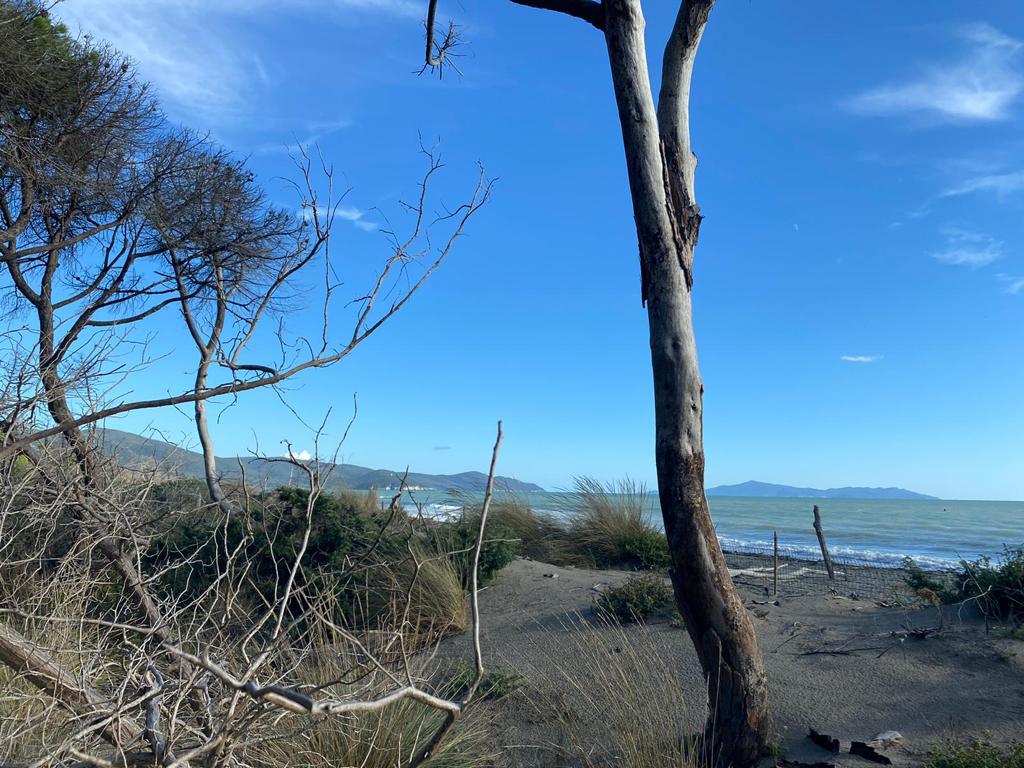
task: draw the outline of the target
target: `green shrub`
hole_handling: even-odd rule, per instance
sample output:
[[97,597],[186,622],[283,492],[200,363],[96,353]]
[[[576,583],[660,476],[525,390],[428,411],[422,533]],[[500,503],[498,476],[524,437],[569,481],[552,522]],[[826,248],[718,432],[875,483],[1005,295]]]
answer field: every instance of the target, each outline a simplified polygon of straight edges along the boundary
[[672,592],[661,577],[649,574],[628,578],[623,584],[606,589],[596,600],[596,605],[600,613],[623,623],[643,621],[653,612],[669,605],[672,599]]
[[[525,681],[525,677],[510,666],[502,666],[492,670],[485,669],[485,673],[476,694],[477,699],[495,701],[506,697],[522,687]],[[460,695],[466,692],[476,678],[476,670],[474,666],[463,659],[456,668],[452,678],[452,684]]]
[[976,740],[965,744],[948,743],[935,746],[929,752],[924,768],[1024,768],[1024,742],[1013,742],[1005,747],[999,747],[985,740]]
[[[247,593],[236,596],[253,606],[272,605],[301,548],[306,531],[309,490],[296,488],[281,488],[254,499],[248,512],[233,514],[226,518],[217,506],[203,506],[175,517],[172,525],[153,539],[145,555],[148,570],[163,571],[159,583],[166,594],[196,597],[211,587],[227,565],[228,553],[238,552],[238,558],[247,564]],[[334,493],[321,493],[314,502],[308,543],[303,557],[300,584],[312,600],[323,590],[336,590],[342,609],[351,604],[335,578],[352,559],[365,554],[376,543],[379,557],[397,552],[396,542],[386,535],[377,543],[378,528],[371,516],[377,511],[374,495],[343,491]],[[160,489],[152,502],[156,511],[166,504],[173,506],[182,498],[199,492],[190,481],[178,481]],[[301,599],[294,602],[292,614],[299,615],[304,609]]]
[[951,603],[974,599],[982,613],[988,617],[1003,620],[1013,620],[1024,616],[1024,548],[1005,548],[1002,555],[994,560],[986,556],[973,561],[961,560],[959,571],[954,574],[938,574],[927,572],[918,567],[908,558],[904,561],[905,581],[917,594],[938,603]]
[[629,480],[607,485],[591,478],[580,477],[575,479],[575,490],[566,511],[569,522],[569,536],[577,550],[592,565],[599,567],[614,567],[636,569],[665,569],[670,563],[667,541],[664,534],[650,519],[647,509],[648,495],[644,486]]
[[1019,547],[1014,549],[1006,548],[1001,556],[994,562],[989,557],[983,557],[973,562],[961,562],[962,571],[960,575],[961,591],[965,599],[974,598],[985,615],[1003,620],[1008,620],[1024,616],[1024,548]]
[[664,570],[670,567],[671,561],[667,538],[661,531],[654,529],[649,529],[624,535],[619,542],[624,563],[634,564],[641,569],[649,569]]
[[950,573],[939,573],[926,571],[916,564],[912,558],[908,557],[903,559],[904,581],[916,595],[934,603],[949,603],[958,601],[960,593],[955,581]]
[[[451,559],[462,580],[464,587],[469,587],[474,553],[479,531],[479,512],[470,509],[460,520],[440,524],[434,533],[435,549],[440,553],[451,553]],[[479,561],[478,582],[481,586],[490,583],[499,571],[511,563],[520,552],[520,543],[514,531],[505,526],[501,522],[489,517]]]
[[994,633],[999,639],[1004,639],[1024,642],[1024,624],[1021,625],[997,628]]

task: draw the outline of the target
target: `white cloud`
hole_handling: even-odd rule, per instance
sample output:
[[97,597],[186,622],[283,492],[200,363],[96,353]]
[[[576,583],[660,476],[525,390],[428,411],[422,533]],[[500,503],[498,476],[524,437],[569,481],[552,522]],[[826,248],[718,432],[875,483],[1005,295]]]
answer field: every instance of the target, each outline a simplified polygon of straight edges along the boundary
[[885,85],[867,91],[847,100],[844,105],[853,112],[866,115],[923,114],[948,120],[969,121],[991,121],[1008,118],[1010,108],[1024,90],[1024,75],[1018,65],[1021,42],[1004,34],[990,25],[982,23],[961,28],[958,32],[968,48],[958,61],[929,66],[916,78],[903,82]]
[[1003,256],[1003,243],[989,235],[956,228],[948,228],[942,231],[946,239],[946,245],[944,250],[931,253],[932,257],[943,264],[968,266],[976,268],[985,266],[997,260]]
[[244,39],[240,22],[261,14],[279,14],[283,11],[303,11],[320,15],[330,12],[377,14],[413,18],[422,13],[422,8],[412,0],[214,0],[65,0],[54,13],[72,28],[109,43],[136,61],[143,77],[151,82],[167,106],[183,112],[188,121],[215,124],[231,121],[246,113],[248,105],[262,100],[252,98],[272,79],[252,42]]
[[1017,171],[1000,174],[994,174],[979,176],[968,180],[958,186],[949,188],[942,193],[943,197],[957,196],[979,192],[990,192],[1002,197],[1020,191],[1024,191],[1024,171]]
[[294,451],[284,454],[284,458],[290,458],[302,461],[309,461],[313,459],[313,455],[307,450],[303,450],[299,451]]
[[848,362],[866,364],[875,362],[883,358],[881,355],[841,355],[840,360]]

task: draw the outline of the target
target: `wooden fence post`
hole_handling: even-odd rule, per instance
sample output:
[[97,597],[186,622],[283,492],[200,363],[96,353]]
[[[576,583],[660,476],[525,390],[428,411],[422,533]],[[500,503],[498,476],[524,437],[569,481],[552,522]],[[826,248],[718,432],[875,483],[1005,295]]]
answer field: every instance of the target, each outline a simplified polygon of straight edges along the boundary
[[778,591],[778,577],[779,557],[778,534],[776,529],[773,536],[774,543],[773,560],[773,596],[777,595]]
[[813,510],[814,521],[813,525],[816,533],[830,582],[835,579],[834,571],[825,536],[823,530],[820,513],[818,505],[814,505]]

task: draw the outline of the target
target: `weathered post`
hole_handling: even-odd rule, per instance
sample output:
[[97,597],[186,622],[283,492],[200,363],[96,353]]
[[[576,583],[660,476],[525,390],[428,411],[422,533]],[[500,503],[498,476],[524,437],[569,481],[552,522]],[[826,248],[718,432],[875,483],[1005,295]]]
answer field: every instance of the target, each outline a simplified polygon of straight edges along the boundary
[[778,577],[779,557],[778,536],[777,529],[773,533],[774,546],[773,555],[773,596],[777,595],[778,591]]
[[813,508],[814,521],[813,525],[816,533],[828,575],[830,581],[834,580],[834,571],[829,551],[823,530],[819,508],[816,504]]

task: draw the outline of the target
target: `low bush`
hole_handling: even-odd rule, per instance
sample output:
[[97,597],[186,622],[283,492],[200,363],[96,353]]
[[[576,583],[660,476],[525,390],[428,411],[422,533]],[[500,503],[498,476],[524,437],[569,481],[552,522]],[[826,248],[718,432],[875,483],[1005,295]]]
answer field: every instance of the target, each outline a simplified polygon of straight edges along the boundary
[[664,533],[651,521],[647,509],[648,495],[644,486],[627,479],[607,486],[592,478],[576,477],[574,494],[566,511],[569,523],[569,536],[580,554],[593,566],[638,569],[666,569],[670,564],[668,545]]
[[[429,638],[466,628],[464,571],[470,555],[448,557],[449,550],[476,544],[468,525],[453,527],[444,534],[451,540],[442,548],[432,528],[415,529],[405,515],[380,515],[376,494],[341,491],[319,493],[313,505],[310,530],[288,615],[301,622],[313,609],[347,625],[388,631],[397,617],[405,631]],[[218,584],[219,575],[228,567],[229,553],[238,553],[236,562],[245,565],[245,592],[230,597],[259,611],[273,605],[305,538],[309,497],[307,489],[280,488],[253,500],[248,513],[226,516],[215,506],[206,506],[180,516],[154,540],[146,554],[147,566],[162,573],[159,584],[166,594],[195,598]],[[496,569],[512,558],[505,553],[485,546],[482,567]],[[157,502],[177,496],[185,486],[176,486],[171,493],[163,493]]]
[[986,556],[973,561],[961,560],[959,571],[953,574],[938,574],[925,571],[908,559],[904,561],[905,581],[914,592],[934,603],[950,603],[974,600],[984,615],[1001,620],[1013,620],[1024,617],[1024,547],[1005,548],[1003,554],[994,559]]
[[1003,639],[1024,642],[1024,624],[1019,625],[997,628],[994,633],[998,638]]
[[[249,569],[247,581],[253,592],[239,597],[256,605],[272,603],[283,574],[288,572],[302,545],[307,525],[308,489],[280,488],[256,499],[246,514],[233,514],[226,518],[217,506],[200,506],[185,514],[173,518],[170,527],[154,538],[145,556],[148,565],[156,571],[174,563],[192,562],[191,568],[166,568],[159,583],[168,595],[198,596],[211,587],[227,565],[229,553],[237,552]],[[364,552],[375,542],[376,528],[370,519],[376,511],[376,497],[370,494],[342,491],[334,493],[320,493],[314,502],[309,538],[302,562],[303,586],[317,589],[319,581],[342,571],[348,559]],[[152,505],[157,509],[181,496],[199,492],[189,481],[175,481],[172,487],[159,486]]]
[[[478,510],[468,509],[459,520],[441,524],[432,532],[433,546],[439,552],[450,553],[451,560],[460,576],[463,586],[469,588],[473,562],[473,552],[478,538],[480,515]],[[489,515],[479,562],[478,582],[481,586],[490,583],[500,570],[510,564],[520,552],[520,542],[515,532]]]
[[997,746],[985,740],[976,740],[968,743],[948,743],[935,746],[930,750],[923,768],[1024,768],[1024,742],[1014,742],[1004,747]]
[[1019,547],[1014,549],[1007,548],[995,561],[985,556],[973,562],[963,562],[960,577],[961,591],[965,599],[976,599],[980,608],[985,615],[1002,620],[1010,620],[1024,616],[1024,548]]
[[906,557],[903,562],[904,581],[913,592],[923,599],[931,603],[936,604],[956,602],[960,594],[956,581],[951,573],[941,573],[926,571],[915,563],[912,558]]
[[[525,682],[525,677],[510,666],[502,666],[492,670],[485,669],[485,674],[476,692],[476,697],[481,700],[495,701],[506,697],[522,687]],[[476,671],[475,666],[464,660],[458,664],[452,677],[452,682],[458,694],[462,694],[469,689],[476,677]]]
[[672,599],[672,592],[661,577],[649,574],[628,578],[623,584],[607,589],[596,598],[596,607],[600,613],[621,623],[637,622],[645,620],[650,614],[669,605]]

